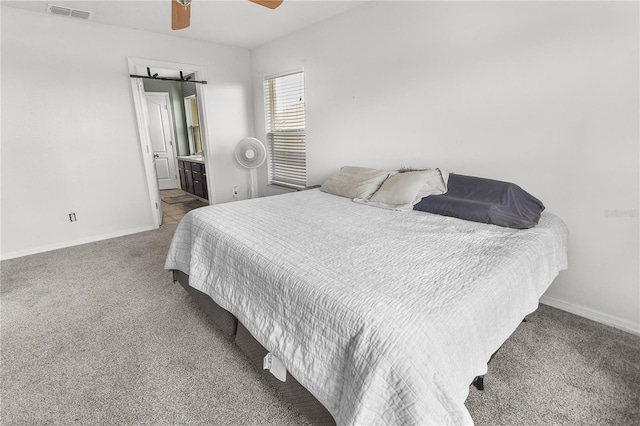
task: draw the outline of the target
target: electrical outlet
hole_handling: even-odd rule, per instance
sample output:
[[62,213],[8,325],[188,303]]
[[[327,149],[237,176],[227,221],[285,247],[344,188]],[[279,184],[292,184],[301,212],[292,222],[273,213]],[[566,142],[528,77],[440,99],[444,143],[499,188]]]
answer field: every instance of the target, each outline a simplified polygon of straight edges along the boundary
[[74,213],[69,213],[69,218],[70,222],[74,222],[77,221],[76,214]]
[[234,186],[233,189],[233,198],[238,198],[238,186]]

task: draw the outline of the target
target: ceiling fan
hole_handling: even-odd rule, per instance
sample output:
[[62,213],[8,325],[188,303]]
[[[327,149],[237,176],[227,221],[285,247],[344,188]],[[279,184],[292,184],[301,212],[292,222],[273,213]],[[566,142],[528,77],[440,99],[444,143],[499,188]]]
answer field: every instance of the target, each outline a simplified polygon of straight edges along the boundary
[[[177,30],[186,28],[190,26],[191,4],[192,0],[172,0],[172,30]],[[277,8],[284,0],[249,0],[249,1],[271,9]]]

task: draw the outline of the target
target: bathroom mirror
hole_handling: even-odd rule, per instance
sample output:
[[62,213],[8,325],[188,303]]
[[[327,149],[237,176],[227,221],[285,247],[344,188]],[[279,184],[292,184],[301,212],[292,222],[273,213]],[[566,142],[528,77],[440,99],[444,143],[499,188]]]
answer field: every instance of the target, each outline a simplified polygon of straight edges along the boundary
[[197,100],[196,95],[191,95],[184,98],[185,117],[187,128],[187,133],[189,144],[189,150],[191,154],[202,154],[202,147],[199,123]]

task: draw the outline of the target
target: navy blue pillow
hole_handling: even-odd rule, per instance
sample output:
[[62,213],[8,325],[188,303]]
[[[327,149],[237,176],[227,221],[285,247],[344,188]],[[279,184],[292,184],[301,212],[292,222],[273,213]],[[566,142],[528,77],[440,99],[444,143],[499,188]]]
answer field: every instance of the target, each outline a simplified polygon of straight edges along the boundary
[[449,177],[447,193],[440,195],[431,195],[424,198],[414,206],[414,210],[423,211],[478,222],[519,229],[526,229],[536,226],[545,207],[542,202],[515,184],[483,178],[455,174],[451,173]]

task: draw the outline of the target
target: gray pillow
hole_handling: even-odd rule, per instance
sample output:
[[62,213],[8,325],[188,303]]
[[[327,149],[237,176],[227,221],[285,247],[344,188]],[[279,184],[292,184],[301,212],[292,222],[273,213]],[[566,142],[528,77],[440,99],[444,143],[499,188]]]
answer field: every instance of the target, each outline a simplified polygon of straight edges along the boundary
[[382,183],[391,175],[396,173],[391,171],[360,167],[344,166],[339,172],[329,177],[321,186],[321,190],[325,192],[353,199],[367,199],[379,189]]
[[477,177],[460,175],[451,173],[448,182],[448,193],[441,195],[434,195],[424,198],[414,206],[415,210],[423,211],[478,222],[519,229],[526,229],[536,226],[545,207],[541,201],[521,188],[516,184]]

